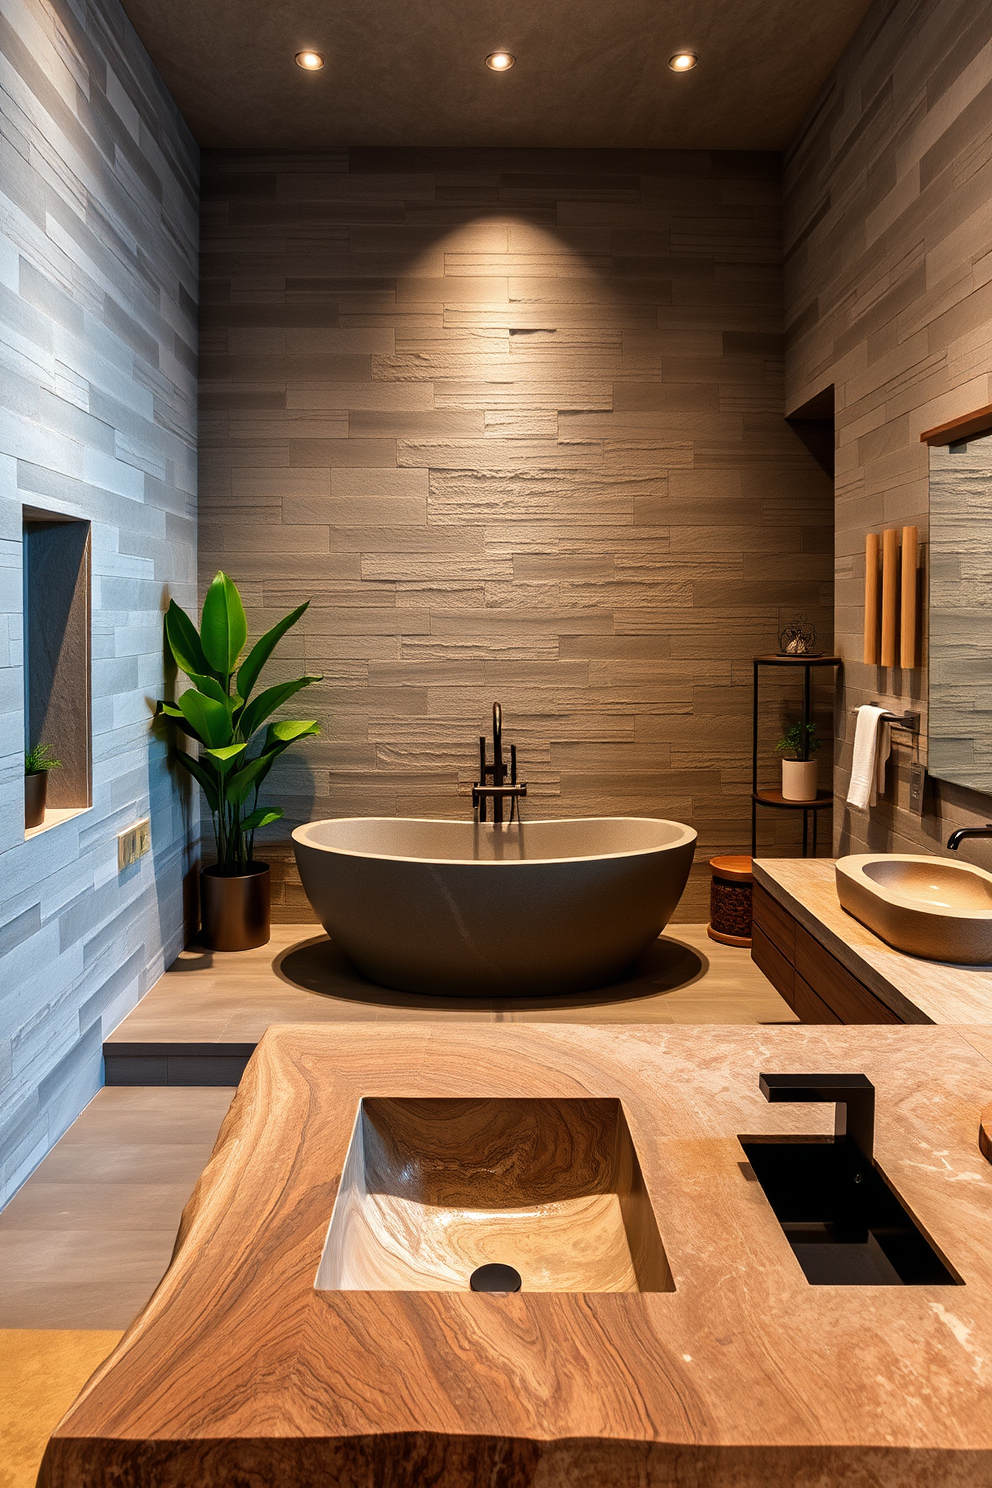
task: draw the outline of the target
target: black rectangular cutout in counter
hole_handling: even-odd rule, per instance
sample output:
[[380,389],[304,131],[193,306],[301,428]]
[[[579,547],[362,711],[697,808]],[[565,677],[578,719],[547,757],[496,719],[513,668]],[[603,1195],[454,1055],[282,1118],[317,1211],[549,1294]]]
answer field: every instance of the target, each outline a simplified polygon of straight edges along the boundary
[[874,1163],[875,1088],[863,1073],[803,1073],[761,1073],[758,1086],[770,1103],[832,1104],[835,1108],[835,1134],[832,1140],[785,1137],[739,1137],[743,1149],[809,1283],[816,1285],[952,1285],[963,1284],[929,1242]]
[[814,1285],[953,1285],[962,1283],[941,1258],[874,1166],[866,1166],[854,1144],[842,1140],[806,1141],[741,1138],[742,1148],[809,1282]]

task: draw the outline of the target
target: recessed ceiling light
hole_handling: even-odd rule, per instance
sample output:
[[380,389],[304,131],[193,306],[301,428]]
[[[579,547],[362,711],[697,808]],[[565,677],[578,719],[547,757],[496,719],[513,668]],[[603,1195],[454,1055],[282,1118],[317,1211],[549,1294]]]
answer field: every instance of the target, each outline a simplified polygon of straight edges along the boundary
[[325,64],[325,58],[320,54],[311,50],[305,50],[296,54],[295,61],[302,69],[314,71],[322,69]]
[[498,50],[488,55],[486,59],[486,66],[492,70],[500,72],[508,70],[514,65],[515,57],[505,50]]
[[681,51],[672,55],[669,59],[668,65],[671,70],[678,72],[686,72],[696,67],[698,63],[698,58],[696,54],[688,51]]

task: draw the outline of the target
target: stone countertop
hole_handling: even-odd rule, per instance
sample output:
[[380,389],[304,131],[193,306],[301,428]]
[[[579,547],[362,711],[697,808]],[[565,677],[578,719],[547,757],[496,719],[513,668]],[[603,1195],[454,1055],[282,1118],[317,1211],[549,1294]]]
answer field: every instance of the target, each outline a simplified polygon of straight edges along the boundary
[[[979,1113],[992,1096],[990,1052],[952,1027],[722,1027],[396,1025],[270,1027],[258,1046],[183,1220],[174,1260],[155,1296],[53,1434],[39,1480],[40,1488],[84,1488],[138,1480],[147,1488],[220,1488],[235,1481],[389,1487],[618,1488],[691,1482],[702,1488],[804,1488],[840,1481],[882,1488],[975,1488],[992,1484],[992,1262],[992,1169],[977,1148]],[[376,1097],[609,1099],[621,1101],[675,1290],[477,1295],[473,1292],[316,1291],[314,1283],[360,1099]],[[876,1162],[965,1285],[818,1287],[808,1283],[741,1149],[739,1135],[829,1133],[833,1107],[768,1104],[758,1090],[758,1072],[864,1072],[877,1088]]]
[[992,968],[962,966],[917,958],[892,948],[841,907],[836,890],[834,859],[760,859],[753,863],[754,878],[863,984],[906,1022],[946,1024],[992,1024]]

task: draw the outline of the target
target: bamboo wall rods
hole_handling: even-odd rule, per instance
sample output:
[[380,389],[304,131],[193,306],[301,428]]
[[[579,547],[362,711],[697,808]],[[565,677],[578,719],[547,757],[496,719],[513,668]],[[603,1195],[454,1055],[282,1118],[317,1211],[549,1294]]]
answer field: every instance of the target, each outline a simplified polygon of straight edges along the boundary
[[899,534],[897,529],[886,529],[882,535],[882,606],[881,663],[882,667],[894,667],[898,663],[896,630],[899,584]]
[[868,533],[866,537],[866,553],[864,615],[864,646],[863,659],[865,664],[877,664],[879,653],[879,571],[880,539],[878,533]]
[[916,526],[906,526],[901,531],[895,528],[865,535],[864,637],[863,660],[867,664],[911,670],[917,666],[917,559],[918,536]]

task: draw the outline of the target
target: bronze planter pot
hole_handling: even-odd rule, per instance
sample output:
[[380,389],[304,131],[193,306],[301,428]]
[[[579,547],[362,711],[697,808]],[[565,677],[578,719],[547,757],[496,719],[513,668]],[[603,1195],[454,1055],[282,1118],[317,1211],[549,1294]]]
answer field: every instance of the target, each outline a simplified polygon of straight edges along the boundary
[[47,770],[25,775],[25,830],[43,825],[45,818],[47,799]]
[[218,871],[216,865],[202,869],[200,877],[202,934],[208,948],[219,951],[239,951],[258,947],[267,943],[270,937],[270,867],[256,862],[245,875],[223,876]]

